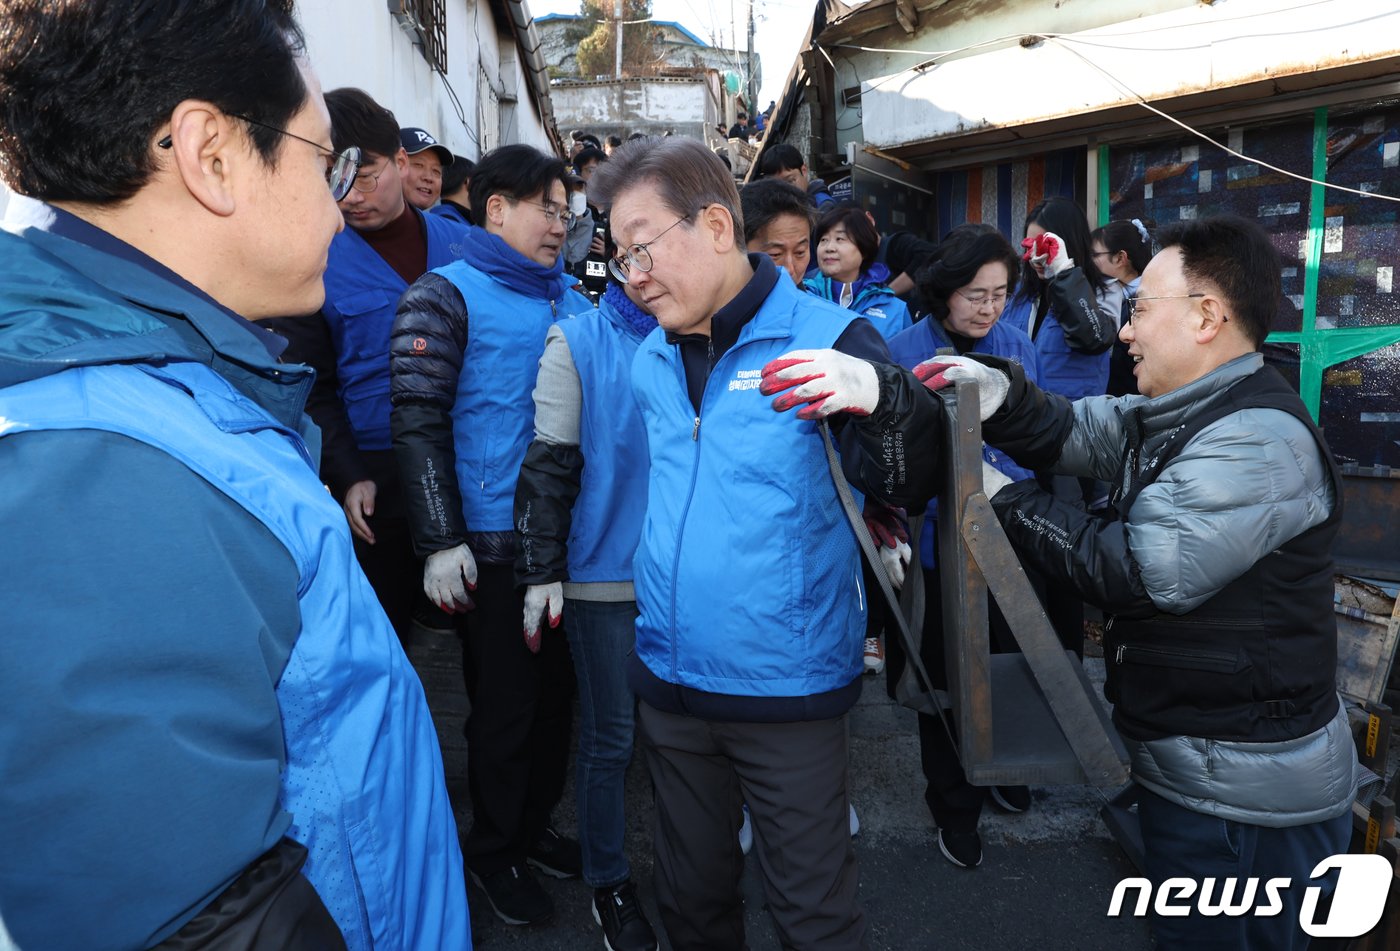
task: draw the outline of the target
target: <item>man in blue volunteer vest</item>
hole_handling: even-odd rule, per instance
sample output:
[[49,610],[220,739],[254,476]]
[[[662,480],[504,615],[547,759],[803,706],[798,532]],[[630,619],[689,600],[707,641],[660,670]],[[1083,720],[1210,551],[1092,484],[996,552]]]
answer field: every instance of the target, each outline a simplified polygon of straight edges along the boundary
[[1161,232],[1162,251],[1146,266],[1129,321],[1121,327],[1141,396],[1067,399],[1030,383],[1019,365],[991,357],[939,356],[915,370],[932,388],[967,377],[979,382],[985,438],[1027,468],[1114,480],[1112,511],[1097,515],[1053,496],[1031,479],[1015,482],[984,465],[987,494],[1019,556],[1047,577],[1105,611],[1106,695],[1131,758],[1147,872],[1152,881],[1287,881],[1274,914],[1213,915],[1191,909],[1154,919],[1157,948],[1303,949],[1310,941],[1299,925],[1299,911],[1335,886],[1334,873],[1309,881],[1319,862],[1347,849],[1361,770],[1336,685],[1337,651],[1331,547],[1341,520],[1341,483],[1331,452],[1295,390],[1259,353],[1280,303],[1280,259],[1269,237],[1253,222],[1222,215],[1181,223]]
[[527,146],[513,144],[488,153],[474,170],[469,197],[481,225],[468,231],[464,260],[433,270],[414,283],[399,303],[392,339],[393,444],[405,484],[414,546],[426,558],[422,587],[439,607],[465,615],[464,674],[471,710],[466,729],[473,821],[464,846],[467,867],[501,919],[515,925],[539,922],[552,915],[552,901],[531,874],[529,865],[557,877],[575,877],[582,871],[578,844],[552,830],[549,818],[563,791],[571,729],[574,676],[567,642],[562,631],[547,631],[535,653],[526,646],[520,626],[525,604],[512,574],[518,546],[512,511],[516,482],[533,431],[531,393],[548,330],[556,320],[591,309],[591,302],[571,288],[560,255],[571,214],[566,203],[563,163]]
[[[641,344],[632,366],[632,385],[646,432],[650,462],[648,504],[633,572],[639,615],[628,678],[640,697],[639,728],[656,792],[655,885],[669,944],[679,950],[745,947],[743,906],[739,890],[741,802],[749,804],[769,905],[785,948],[867,948],[867,925],[857,900],[858,867],[848,828],[846,714],[860,693],[865,613],[857,539],[842,513],[815,418],[840,414],[843,464],[861,489],[894,504],[923,504],[929,491],[909,476],[932,471],[930,444],[912,434],[939,429],[937,409],[907,371],[862,360],[891,361],[882,338],[869,322],[796,289],[764,255],[746,253],[737,191],[725,165],[698,141],[677,137],[624,145],[593,177],[594,197],[609,208],[618,253],[611,266],[661,323]],[[793,358],[805,383],[781,400],[817,400],[801,422],[775,415],[760,389],[764,367],[786,351],[837,348],[819,363]]]
[[636,608],[632,569],[645,509],[648,467],[645,430],[630,386],[631,364],[641,341],[658,325],[654,317],[637,305],[637,290],[610,280],[597,310],[590,309],[550,327],[535,386],[534,439],[526,453],[515,495],[515,522],[522,541],[516,563],[516,580],[526,586],[524,626],[528,645],[537,645],[544,614],[556,625],[562,617],[579,679],[581,719],[576,779],[583,878],[594,890],[595,913],[611,951],[652,951],[657,941],[635,894],[625,848],[624,779],[634,746],[634,696],[626,681],[626,658],[633,648]]
[[[318,316],[278,320],[274,328],[290,340],[287,357],[308,364],[318,371],[307,409],[322,431],[321,474],[342,506],[355,538],[356,555],[402,641],[418,600],[419,618],[437,628],[451,625],[419,595],[420,561],[413,555],[400,478],[391,447],[389,393],[389,336],[398,299],[413,281],[430,269],[460,259],[465,243],[466,226],[436,215],[427,215],[406,198],[412,162],[436,164],[444,147],[419,141],[420,130],[400,130],[393,114],[360,89],[342,88],[326,93],[335,147],[359,146],[363,163],[352,188],[339,203],[348,226],[332,241],[325,276],[326,300]],[[420,153],[410,157],[400,142],[417,141]]]
[[471,943],[457,835],[423,691],[353,556],[348,530],[315,471],[316,430],[301,412],[312,371],[277,361],[281,340],[247,320],[317,310],[327,247],[344,224],[334,202],[354,179],[358,153],[333,150],[329,118],[287,4],[256,0],[94,0],[81,4],[6,4],[0,40],[0,166],[13,191],[0,245],[0,594],[6,612],[0,651],[0,927],[22,948],[110,949],[172,947],[469,949]]

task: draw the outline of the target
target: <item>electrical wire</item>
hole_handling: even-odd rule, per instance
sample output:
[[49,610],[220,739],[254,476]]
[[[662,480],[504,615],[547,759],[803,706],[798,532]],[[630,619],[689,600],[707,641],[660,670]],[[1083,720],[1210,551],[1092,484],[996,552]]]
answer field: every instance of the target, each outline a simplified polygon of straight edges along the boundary
[[1121,81],[1078,51],[1057,40],[1051,40],[1067,52],[1075,56],[1100,73],[1122,92],[1131,98],[1139,105],[1193,135],[1235,157],[1269,169],[1283,175],[1303,182],[1357,195],[1362,197],[1379,199],[1400,203],[1400,197],[1371,192],[1320,180],[1288,170],[1231,148],[1153,105]]
[[[933,58],[871,83],[865,94],[911,72],[921,72],[936,64],[937,59],[1014,40],[1042,39],[1073,55],[1104,76],[1113,86],[1140,106],[1232,156],[1300,181],[1368,198],[1373,198],[1400,203],[1400,197],[1382,194],[1323,181],[1285,169],[1228,147],[1195,128],[1158,108],[1102,67],[1074,48],[1070,44],[1127,50],[1142,49],[1096,43],[1074,35],[1048,33],[1026,33],[1003,36],[943,52],[858,47],[845,44],[831,44],[831,49],[857,49],[870,52],[906,53]],[[1176,48],[1154,47],[1149,49],[1162,50],[1206,48],[1231,39],[1265,38],[1296,33],[1272,34],[1243,34],[1202,45]],[[1267,11],[1270,13],[1287,12],[1327,3],[1331,0],[1314,0],[1283,11]],[[1333,26],[1354,26],[1387,16],[1383,14]],[[836,71],[834,62],[824,46],[814,43],[813,47],[821,52]],[[1234,18],[1236,20],[1247,19],[1265,14],[1252,14]],[[1112,35],[1144,35],[1142,31]]]

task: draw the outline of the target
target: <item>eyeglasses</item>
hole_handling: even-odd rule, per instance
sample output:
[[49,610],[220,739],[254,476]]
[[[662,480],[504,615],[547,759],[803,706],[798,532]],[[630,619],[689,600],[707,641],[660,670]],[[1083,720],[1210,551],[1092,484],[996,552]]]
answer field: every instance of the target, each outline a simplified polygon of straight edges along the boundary
[[979,308],[989,303],[995,306],[1004,305],[1007,299],[1007,292],[1005,288],[994,292],[984,291],[976,293],[968,293],[956,288],[956,293],[975,307]]
[[365,194],[376,192],[380,176],[387,170],[390,160],[386,159],[383,165],[375,172],[358,171],[352,181],[352,186],[355,190]]
[[678,219],[646,243],[632,245],[625,249],[625,257],[615,257],[608,260],[608,267],[611,274],[619,283],[628,284],[628,274],[633,267],[644,273],[650,272],[654,264],[648,249],[669,231],[690,218],[692,214],[688,213]]
[[552,204],[545,204],[521,199],[516,201],[522,203],[529,204],[541,209],[546,219],[552,223],[557,221],[563,224],[566,229],[571,228],[578,218],[569,208],[561,208]]
[[[1198,292],[1180,295],[1172,295],[1149,297],[1129,297],[1128,323],[1132,324],[1139,316],[1138,311],[1138,304],[1143,301],[1205,298],[1206,294]],[[1222,315],[1222,321],[1228,321],[1228,316]]]
[[[326,170],[326,180],[335,201],[340,201],[349,191],[352,183],[356,178],[362,158],[361,150],[353,145],[340,153],[326,148],[318,143],[282,129],[263,123],[240,114],[228,113],[233,118],[239,119],[251,125],[260,127],[311,145],[319,151],[332,158]],[[172,135],[166,135],[157,144],[159,148],[169,150],[173,145]]]

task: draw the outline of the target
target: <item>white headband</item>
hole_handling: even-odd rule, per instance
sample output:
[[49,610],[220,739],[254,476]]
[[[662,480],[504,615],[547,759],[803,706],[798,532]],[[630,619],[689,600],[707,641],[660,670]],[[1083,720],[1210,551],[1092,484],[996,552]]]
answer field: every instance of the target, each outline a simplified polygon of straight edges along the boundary
[[1130,220],[1135,227],[1140,235],[1145,245],[1151,245],[1151,238],[1148,231],[1140,219],[1136,218]]

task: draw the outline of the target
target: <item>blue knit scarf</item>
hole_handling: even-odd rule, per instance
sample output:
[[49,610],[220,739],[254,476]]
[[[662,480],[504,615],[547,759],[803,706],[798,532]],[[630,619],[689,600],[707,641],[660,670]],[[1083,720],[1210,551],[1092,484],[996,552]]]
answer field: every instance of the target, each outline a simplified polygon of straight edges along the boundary
[[496,235],[480,227],[468,227],[466,246],[463,258],[469,264],[522,295],[540,300],[559,301],[570,284],[564,279],[562,256],[551,266],[542,265],[521,254]]
[[656,318],[636,305],[626,294],[622,287],[614,281],[610,281],[604,295],[604,299],[622,318],[625,324],[638,336],[644,338],[659,325]]

